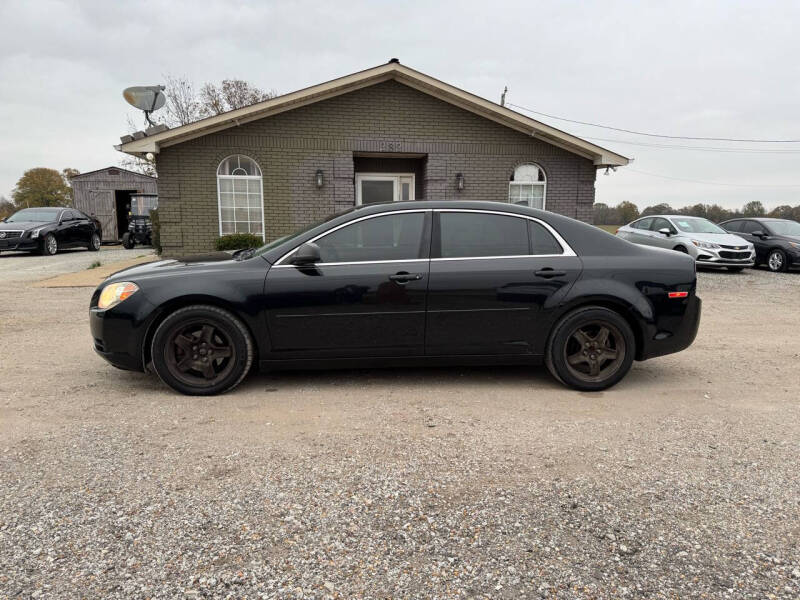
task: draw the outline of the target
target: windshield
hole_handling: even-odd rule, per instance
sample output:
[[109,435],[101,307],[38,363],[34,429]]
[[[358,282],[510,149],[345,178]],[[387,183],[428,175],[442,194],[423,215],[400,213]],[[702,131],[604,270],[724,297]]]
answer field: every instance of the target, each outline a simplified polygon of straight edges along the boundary
[[8,218],[6,222],[41,222],[43,223],[56,221],[62,209],[24,209],[17,212]]
[[672,220],[678,229],[684,232],[691,233],[720,234],[726,234],[727,232],[707,219],[692,217],[672,218]]
[[800,223],[793,221],[785,220],[787,221],[771,221],[767,222],[768,227],[774,234],[787,236],[800,237]]
[[330,215],[307,226],[285,236],[276,239],[257,249],[254,255],[261,255],[274,248],[317,227],[329,221],[346,213],[342,212]]

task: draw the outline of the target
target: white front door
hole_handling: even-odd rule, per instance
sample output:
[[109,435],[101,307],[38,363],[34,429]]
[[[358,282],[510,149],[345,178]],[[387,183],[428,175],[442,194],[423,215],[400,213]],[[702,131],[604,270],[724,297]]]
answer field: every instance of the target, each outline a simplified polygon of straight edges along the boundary
[[414,174],[392,174],[356,173],[356,205],[409,200],[414,200]]

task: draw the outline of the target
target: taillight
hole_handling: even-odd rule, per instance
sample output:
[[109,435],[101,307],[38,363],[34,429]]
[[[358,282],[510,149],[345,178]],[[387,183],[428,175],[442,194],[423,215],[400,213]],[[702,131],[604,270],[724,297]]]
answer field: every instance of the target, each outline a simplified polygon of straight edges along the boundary
[[668,292],[668,298],[673,299],[681,298],[685,298],[689,296],[689,292],[683,291],[681,292]]
[[617,228],[615,232],[615,234],[616,236],[619,232],[620,228]]

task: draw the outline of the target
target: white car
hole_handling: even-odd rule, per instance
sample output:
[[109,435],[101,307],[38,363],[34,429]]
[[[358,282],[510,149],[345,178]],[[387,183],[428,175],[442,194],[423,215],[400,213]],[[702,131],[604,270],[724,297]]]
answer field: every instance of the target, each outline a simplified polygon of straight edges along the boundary
[[698,265],[713,267],[725,267],[733,271],[740,271],[745,267],[753,267],[755,255],[753,244],[736,235],[731,234],[707,219],[680,215],[654,215],[640,218],[618,229],[616,235],[636,244],[654,246],[686,253],[694,257]]

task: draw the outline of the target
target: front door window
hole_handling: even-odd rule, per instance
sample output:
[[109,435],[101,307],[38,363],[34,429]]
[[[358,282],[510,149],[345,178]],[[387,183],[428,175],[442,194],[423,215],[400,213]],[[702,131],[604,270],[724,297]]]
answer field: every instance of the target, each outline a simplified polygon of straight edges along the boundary
[[414,200],[414,174],[373,174],[356,174],[356,205]]

